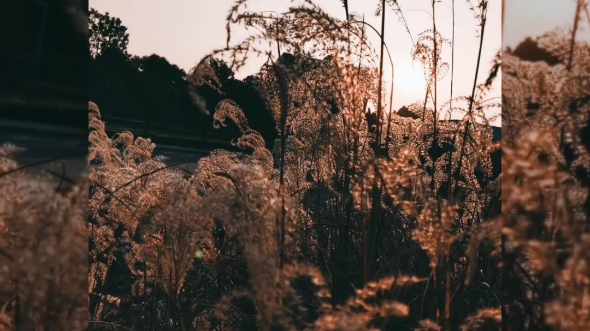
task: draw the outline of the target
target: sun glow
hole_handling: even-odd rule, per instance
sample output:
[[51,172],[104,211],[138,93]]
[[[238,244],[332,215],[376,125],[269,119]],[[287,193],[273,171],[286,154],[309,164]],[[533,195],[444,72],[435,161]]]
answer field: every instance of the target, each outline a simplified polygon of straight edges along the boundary
[[394,110],[404,105],[410,104],[423,98],[425,92],[426,84],[423,70],[418,63],[406,62],[401,63],[396,63],[394,75],[394,93],[393,100]]

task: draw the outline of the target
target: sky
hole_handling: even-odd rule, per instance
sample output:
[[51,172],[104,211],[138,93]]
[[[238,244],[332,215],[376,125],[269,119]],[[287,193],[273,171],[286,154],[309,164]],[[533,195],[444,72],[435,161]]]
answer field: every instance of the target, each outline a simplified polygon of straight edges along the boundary
[[[226,39],[225,18],[234,1],[226,0],[90,0],[90,6],[101,12],[109,12],[111,16],[119,17],[130,33],[128,51],[135,55],[159,54],[188,72],[203,57],[216,48],[224,48]],[[425,89],[424,74],[420,64],[412,62],[411,53],[413,42],[421,32],[432,28],[431,0],[398,0],[412,37],[408,33],[396,14],[388,7],[386,11],[385,41],[390,50],[394,64],[394,84],[393,109],[397,110],[405,105],[424,100]],[[472,91],[479,44],[477,21],[465,0],[455,0],[455,55],[453,96],[470,95]],[[479,72],[478,83],[483,83],[487,77],[494,56],[502,47],[501,10],[501,0],[489,0],[488,19],[485,32]],[[447,39],[452,39],[452,13],[451,0],[443,0],[436,5],[437,30]],[[349,0],[350,12],[366,16],[365,20],[379,30],[381,18],[374,15],[379,0]],[[250,0],[247,11],[269,11],[284,12],[293,3],[288,0]],[[339,0],[316,0],[316,4],[331,15],[341,19],[345,19],[345,12]],[[439,82],[438,97],[439,107],[450,99],[450,73]],[[265,59],[252,60],[239,74],[238,79],[257,72]],[[498,103],[501,90],[501,80],[497,79],[488,98]],[[387,57],[384,63],[384,86],[389,87],[391,76],[391,67]],[[232,37],[232,42],[237,43],[249,35],[248,31],[235,29],[239,31]],[[451,62],[451,50],[449,46],[442,49],[443,61]],[[379,45],[379,37],[371,31],[369,39],[374,48]]]
[[[504,47],[509,46],[513,48],[521,41],[527,37],[537,37],[556,28],[561,27],[567,29],[571,29],[575,14],[576,4],[576,0],[506,0],[504,36]],[[577,37],[580,40],[584,40],[590,42],[590,27],[587,20],[582,19],[583,24],[581,24]]]

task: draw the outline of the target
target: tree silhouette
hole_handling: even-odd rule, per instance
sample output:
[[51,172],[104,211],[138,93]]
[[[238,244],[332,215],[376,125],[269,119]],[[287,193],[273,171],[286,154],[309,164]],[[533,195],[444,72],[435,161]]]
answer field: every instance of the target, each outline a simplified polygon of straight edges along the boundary
[[187,104],[186,100],[188,96],[187,89],[188,85],[186,81],[186,72],[170,62],[164,57],[153,54],[149,56],[131,58],[138,72],[137,77],[137,81],[139,89],[136,89],[137,97],[141,111],[148,115],[147,121],[160,121],[165,124],[171,125],[175,125],[176,118],[179,104],[181,100],[183,105]]
[[129,40],[129,34],[127,31],[127,27],[123,25],[121,20],[115,17],[111,17],[108,12],[101,13],[91,7],[89,19],[90,45],[91,54],[95,56],[105,51],[106,48],[115,47],[126,53]]
[[222,86],[227,82],[232,79],[234,79],[235,74],[225,61],[213,59],[211,62],[211,65],[218,79]]
[[[213,130],[212,118],[199,111],[191,101],[187,73],[164,57],[154,54],[147,56],[135,56],[127,53],[129,34],[119,18],[92,9],[89,22],[91,50],[90,63],[90,99],[100,105],[103,114],[142,121],[146,123],[143,132],[152,130],[155,124],[192,131],[203,139],[211,138],[227,142],[240,136],[239,130],[231,127],[227,130]],[[229,97],[235,100],[244,110],[251,121],[251,127],[262,134],[269,147],[273,144],[276,137],[276,127],[256,86],[260,78],[253,76],[240,80],[235,78],[235,73],[224,60],[211,59],[211,66],[221,89],[217,90],[207,85],[199,86],[195,92],[202,98],[208,111],[213,113],[217,104],[223,99]]]
[[416,114],[410,111],[408,107],[404,106],[397,111],[397,115],[402,117],[406,117],[414,119],[419,119],[420,117]]
[[116,115],[124,117],[132,117],[136,116],[134,111],[133,96],[134,92],[132,88],[136,83],[137,70],[133,65],[128,56],[120,49],[115,47],[111,47],[96,55],[96,57],[90,59],[89,76],[89,96],[91,100],[102,106],[109,115]]
[[546,63],[552,66],[560,63],[560,60],[555,56],[544,49],[539,47],[537,40],[532,39],[531,37],[527,37],[527,38],[518,44],[513,50],[509,49],[507,51],[513,55],[523,60],[533,62],[537,62],[541,61]]

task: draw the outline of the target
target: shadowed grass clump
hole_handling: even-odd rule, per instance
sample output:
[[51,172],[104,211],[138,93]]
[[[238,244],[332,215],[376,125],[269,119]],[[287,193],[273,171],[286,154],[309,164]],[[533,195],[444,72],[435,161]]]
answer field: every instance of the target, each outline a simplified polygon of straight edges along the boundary
[[87,235],[86,226],[88,190],[85,182],[71,185],[65,190],[53,175],[36,172],[30,172],[14,160],[15,154],[19,152],[18,148],[10,144],[0,145],[0,266],[0,330],[87,330]]
[[588,135],[588,126],[590,106],[590,44],[575,40],[588,2],[581,0],[577,2],[576,15],[572,31],[555,30],[538,39],[538,46],[559,63],[533,62],[522,60],[508,53],[503,54],[503,118],[505,137],[502,160],[503,172],[503,217],[502,221],[503,249],[503,282],[511,285],[503,295],[504,330],[587,330],[590,326],[588,303],[589,276],[588,269],[588,217],[590,213],[588,172],[590,165]]

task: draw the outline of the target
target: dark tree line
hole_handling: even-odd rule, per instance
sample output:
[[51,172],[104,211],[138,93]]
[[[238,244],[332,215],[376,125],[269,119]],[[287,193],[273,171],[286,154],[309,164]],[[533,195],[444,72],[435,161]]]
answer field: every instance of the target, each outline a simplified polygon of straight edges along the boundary
[[[276,129],[271,115],[256,87],[259,77],[252,75],[241,80],[235,78],[235,74],[223,60],[214,60],[212,65],[221,84],[221,93],[206,85],[197,87],[197,93],[205,100],[209,115],[204,114],[191,100],[189,93],[188,73],[160,55],[140,56],[128,54],[127,47],[130,37],[121,19],[90,9],[90,56],[89,99],[97,103],[106,117],[120,117],[145,122],[146,131],[149,131],[153,124],[194,131],[188,135],[196,135],[204,139],[229,141],[239,136],[239,130],[231,127],[225,130],[214,130],[212,115],[220,100],[227,98],[234,100],[245,112],[251,128],[260,132],[270,148],[276,137]],[[516,47],[513,52],[524,59],[539,59],[554,63],[555,59],[544,53],[531,38],[527,38]],[[397,113],[403,117],[417,117],[403,106]]]
[[556,57],[543,48],[539,47],[537,40],[530,37],[528,37],[521,42],[512,50],[509,46],[506,51],[519,58],[525,61],[537,62],[541,61],[546,63],[552,66],[560,63],[560,60]]
[[225,97],[234,100],[246,111],[252,128],[262,133],[269,142],[273,142],[275,129],[272,119],[262,98],[255,88],[257,77],[250,76],[242,80],[236,79],[232,70],[222,61],[214,59],[213,64],[217,77],[221,83],[221,93],[208,86],[198,87],[196,92],[205,100],[209,114],[199,110],[190,97],[190,85],[187,72],[160,55],[138,56],[127,53],[127,47],[130,37],[120,19],[111,16],[107,13],[100,13],[92,8],[90,18],[90,43],[91,49],[90,64],[89,99],[99,105],[105,117],[117,117],[144,122],[147,132],[155,126],[163,126],[169,129],[186,129],[186,135],[197,136],[204,139],[228,141],[239,136],[239,131],[235,128],[227,130],[214,130],[213,123],[214,106]]

